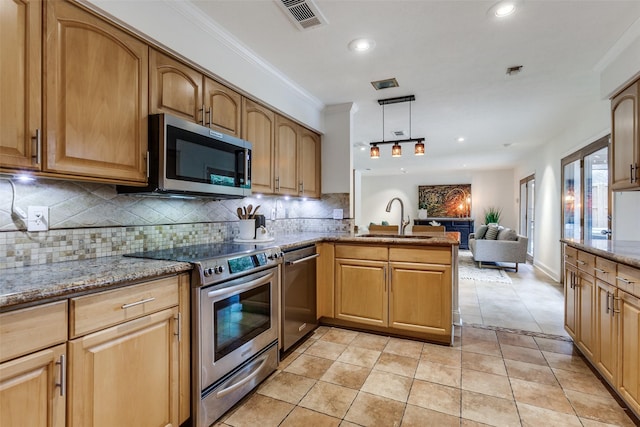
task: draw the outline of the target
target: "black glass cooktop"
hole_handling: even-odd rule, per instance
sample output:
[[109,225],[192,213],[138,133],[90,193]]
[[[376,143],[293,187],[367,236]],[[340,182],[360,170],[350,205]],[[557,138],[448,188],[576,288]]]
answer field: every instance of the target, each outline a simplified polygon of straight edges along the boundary
[[252,253],[258,251],[262,251],[269,248],[269,246],[258,246],[251,244],[241,244],[224,242],[220,243],[195,245],[173,248],[152,251],[138,252],[124,255],[130,257],[153,259],[187,262],[194,262],[211,259]]

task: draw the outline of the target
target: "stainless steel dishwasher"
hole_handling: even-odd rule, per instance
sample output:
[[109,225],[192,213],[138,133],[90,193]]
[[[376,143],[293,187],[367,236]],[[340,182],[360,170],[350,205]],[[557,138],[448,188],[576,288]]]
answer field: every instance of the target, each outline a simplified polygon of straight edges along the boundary
[[282,336],[282,350],[286,351],[308,333],[312,331],[317,327],[316,306],[316,258],[320,255],[316,253],[315,245],[299,247],[284,252],[284,262],[282,282],[282,302],[281,306]]

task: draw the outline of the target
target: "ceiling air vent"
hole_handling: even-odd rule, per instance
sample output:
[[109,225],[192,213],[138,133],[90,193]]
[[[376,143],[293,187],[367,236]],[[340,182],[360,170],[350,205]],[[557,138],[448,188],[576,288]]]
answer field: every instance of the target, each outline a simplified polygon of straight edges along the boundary
[[402,130],[398,130],[396,131],[392,131],[392,134],[396,137],[400,137],[407,136],[407,134]]
[[316,4],[311,0],[275,0],[287,16],[298,29],[302,31],[326,25],[328,23],[325,17],[319,10]]

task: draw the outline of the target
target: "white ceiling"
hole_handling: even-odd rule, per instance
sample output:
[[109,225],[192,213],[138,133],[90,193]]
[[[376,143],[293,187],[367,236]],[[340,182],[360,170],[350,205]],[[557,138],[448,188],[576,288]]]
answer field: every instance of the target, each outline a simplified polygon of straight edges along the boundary
[[[279,70],[289,79],[326,105],[354,102],[359,107],[354,119],[354,144],[365,143],[368,149],[354,151],[354,167],[374,173],[395,174],[403,167],[409,172],[446,169],[505,168],[557,135],[583,104],[600,100],[600,71],[606,54],[640,17],[640,1],[609,0],[597,1],[522,0],[515,14],[500,20],[489,12],[495,1],[435,0],[315,0],[328,25],[305,31],[298,30],[273,0],[190,0],[193,4],[236,37],[239,42]],[[383,136],[382,108],[376,100],[411,94],[417,98],[411,105],[411,136],[426,138],[426,157],[414,157],[412,144],[403,144],[404,157],[392,159],[389,145],[381,146],[381,159],[369,159],[368,142],[398,139],[390,133],[399,129],[409,133],[409,103],[386,105]],[[371,52],[355,53],[347,49],[348,42],[361,36],[375,39],[376,46]],[[377,92],[369,82],[391,77],[398,79],[399,87]],[[506,67],[523,65],[522,72],[514,76],[506,76]],[[456,142],[459,136],[466,138],[465,143]]]

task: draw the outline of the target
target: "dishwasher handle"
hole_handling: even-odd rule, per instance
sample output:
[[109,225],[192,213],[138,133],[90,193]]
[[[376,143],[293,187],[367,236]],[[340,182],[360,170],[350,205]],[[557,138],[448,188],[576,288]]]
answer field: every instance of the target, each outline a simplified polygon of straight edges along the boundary
[[320,254],[313,254],[313,255],[295,260],[293,261],[287,261],[286,260],[285,265],[289,266],[290,265],[294,265],[300,263],[316,258],[320,256]]

